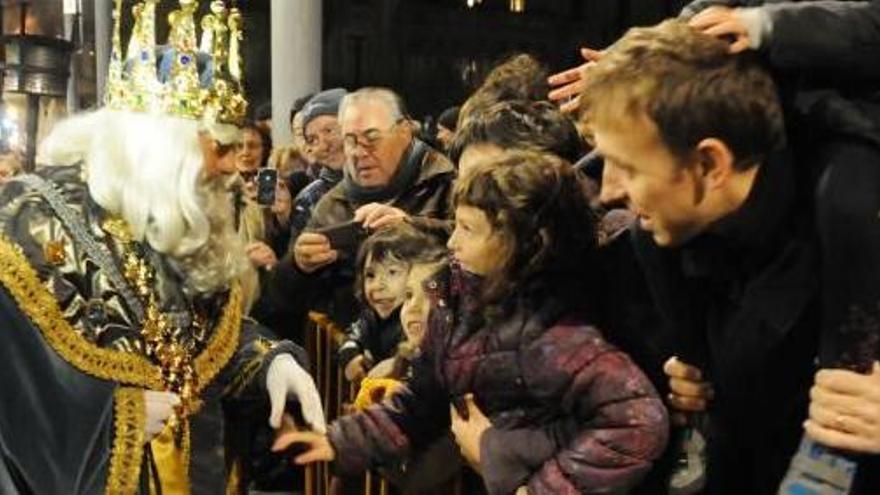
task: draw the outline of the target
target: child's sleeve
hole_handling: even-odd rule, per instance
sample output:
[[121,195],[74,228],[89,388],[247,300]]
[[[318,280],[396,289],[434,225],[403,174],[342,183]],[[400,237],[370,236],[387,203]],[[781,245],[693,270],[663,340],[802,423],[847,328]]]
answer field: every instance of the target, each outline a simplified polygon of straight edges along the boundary
[[328,436],[337,454],[336,468],[340,473],[355,474],[377,466],[388,465],[405,457],[411,452],[420,448],[447,431],[450,424],[448,394],[435,377],[431,357],[424,353],[414,364],[413,376],[402,388],[383,403],[371,406],[359,413],[340,418],[329,427]]
[[368,329],[366,320],[362,317],[350,325],[346,332],[346,337],[337,351],[337,357],[340,369],[345,369],[349,362],[358,355],[364,352]]

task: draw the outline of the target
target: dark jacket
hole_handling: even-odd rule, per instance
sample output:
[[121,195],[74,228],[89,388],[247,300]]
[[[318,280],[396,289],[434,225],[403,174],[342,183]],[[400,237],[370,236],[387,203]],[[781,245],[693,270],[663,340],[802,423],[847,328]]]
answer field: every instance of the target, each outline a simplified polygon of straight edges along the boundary
[[334,170],[327,167],[322,167],[318,177],[297,194],[294,201],[290,224],[290,234],[289,238],[290,242],[294,242],[307,226],[309,222],[314,208],[323,196],[341,181],[343,174],[341,170]]
[[788,158],[777,156],[762,165],[744,206],[680,248],[658,248],[648,232],[637,230],[634,234],[635,246],[656,303],[678,338],[677,347],[682,360],[699,366],[716,391],[710,407],[708,494],[775,493],[800,438],[812,381],[820,325],[819,298],[818,248],[810,201],[799,194]]
[[880,62],[880,0],[859,1],[723,0],[697,0],[684,7],[682,16],[691,16],[712,5],[723,5],[731,7],[758,7],[763,15],[760,53],[767,61],[783,90],[788,121],[795,116],[807,118],[806,126],[819,124],[852,135],[859,135],[880,144]]
[[[795,157],[802,194],[797,207],[798,214],[810,219],[817,230],[821,261],[812,268],[822,280],[818,298],[822,311],[811,309],[813,324],[822,329],[822,342],[819,349],[821,367],[864,368],[880,356],[877,328],[861,315],[876,314],[880,294],[880,225],[876,220],[880,207],[880,63],[880,0],[860,1],[762,1],[698,0],[685,9],[691,14],[712,4],[759,6],[765,16],[761,51],[781,86],[790,141]],[[872,494],[880,492],[880,455],[861,457],[853,494]]]
[[[278,306],[286,309],[293,326],[297,326],[304,318],[306,310],[315,309],[328,313],[337,324],[345,327],[355,319],[359,306],[353,295],[354,273],[354,259],[345,258],[312,274],[305,274],[297,268],[293,258],[292,243],[290,251],[272,271],[267,292]],[[455,171],[451,162],[438,152],[431,150],[424,155],[419,173],[413,185],[388,202],[412,215],[411,222],[420,224],[433,231],[448,232],[451,228],[452,208],[451,200]],[[348,198],[343,183],[339,183],[323,196],[314,209],[307,230],[313,230],[350,221],[356,209],[363,205]],[[401,161],[408,160],[406,154]]]
[[628,357],[604,341],[597,329],[564,318],[565,311],[552,300],[523,300],[512,313],[491,325],[484,325],[473,303],[479,281],[455,268],[443,271],[427,284],[432,305],[428,331],[408,387],[385,403],[358,414],[341,418],[329,429],[330,440],[338,454],[338,468],[353,473],[416,452],[450,429],[449,403],[459,405],[466,394],[473,393],[477,404],[494,425],[484,433],[481,443],[482,475],[490,494],[511,493],[526,483],[533,494],[552,494],[625,491],[641,480],[665,445],[667,437],[666,411],[650,383]]
[[351,360],[360,354],[369,354],[373,364],[377,364],[382,361],[393,356],[404,336],[400,323],[399,308],[386,319],[381,319],[371,310],[365,310],[361,317],[351,324],[346,331],[346,338],[337,351],[337,358],[340,367],[344,369]]

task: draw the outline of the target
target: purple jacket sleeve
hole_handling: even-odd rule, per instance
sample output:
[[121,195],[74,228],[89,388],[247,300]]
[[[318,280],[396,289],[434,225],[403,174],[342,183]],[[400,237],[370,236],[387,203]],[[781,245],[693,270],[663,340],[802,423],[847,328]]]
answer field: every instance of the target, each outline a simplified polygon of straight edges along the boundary
[[370,468],[395,462],[407,456],[411,451],[419,449],[449,430],[450,423],[448,394],[435,377],[431,359],[423,354],[414,364],[413,376],[408,382],[405,388],[381,404],[375,405],[359,413],[340,418],[330,426],[328,433],[331,444],[338,453],[336,468],[340,473],[355,474]]
[[481,444],[483,476],[490,493],[512,493],[519,486],[527,484],[531,494],[559,494],[624,492],[638,483],[651,468],[653,460],[660,456],[668,440],[668,420],[665,407],[647,378],[627,356],[602,341],[597,331],[573,331],[573,327],[555,327],[525,351],[522,358],[524,374],[532,390],[553,390],[553,373],[562,373],[571,377],[566,389],[561,392],[561,404],[566,417],[557,424],[529,430],[488,431]]

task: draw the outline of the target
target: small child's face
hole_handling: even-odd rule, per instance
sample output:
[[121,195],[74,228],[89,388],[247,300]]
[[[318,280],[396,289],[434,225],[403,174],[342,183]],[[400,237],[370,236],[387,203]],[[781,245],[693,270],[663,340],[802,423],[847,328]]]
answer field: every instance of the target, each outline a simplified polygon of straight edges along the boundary
[[420,345],[427,328],[430,303],[423,287],[424,281],[430,276],[434,274],[439,266],[438,262],[413,265],[407,278],[404,299],[400,314],[401,324],[408,341],[416,346]]
[[455,259],[465,271],[478,275],[488,275],[501,269],[509,251],[510,247],[501,234],[494,229],[485,213],[481,209],[465,205],[461,205],[456,208],[455,215],[455,228],[447,244]]
[[402,304],[409,268],[409,264],[390,256],[378,262],[373,261],[372,255],[368,255],[364,268],[364,292],[367,302],[380,318],[386,319]]

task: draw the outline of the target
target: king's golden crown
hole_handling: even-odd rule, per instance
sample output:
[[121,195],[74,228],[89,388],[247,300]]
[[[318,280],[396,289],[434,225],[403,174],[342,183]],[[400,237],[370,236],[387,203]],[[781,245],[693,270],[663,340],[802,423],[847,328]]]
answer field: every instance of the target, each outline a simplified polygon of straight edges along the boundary
[[[105,101],[110,108],[142,112],[156,112],[211,122],[237,124],[243,120],[247,105],[242,88],[243,68],[241,52],[242,30],[242,16],[237,8],[227,8],[223,0],[213,0],[210,5],[210,12],[203,17],[200,24],[202,32],[201,42],[198,46],[195,17],[198,9],[198,0],[179,0],[179,8],[168,15],[169,33],[166,45],[159,50],[156,43],[156,5],[161,0],[139,0],[132,6],[133,27],[126,53],[123,55],[121,36],[122,0],[115,0],[112,50]],[[208,60],[203,71],[210,77],[200,76],[199,60]]]

